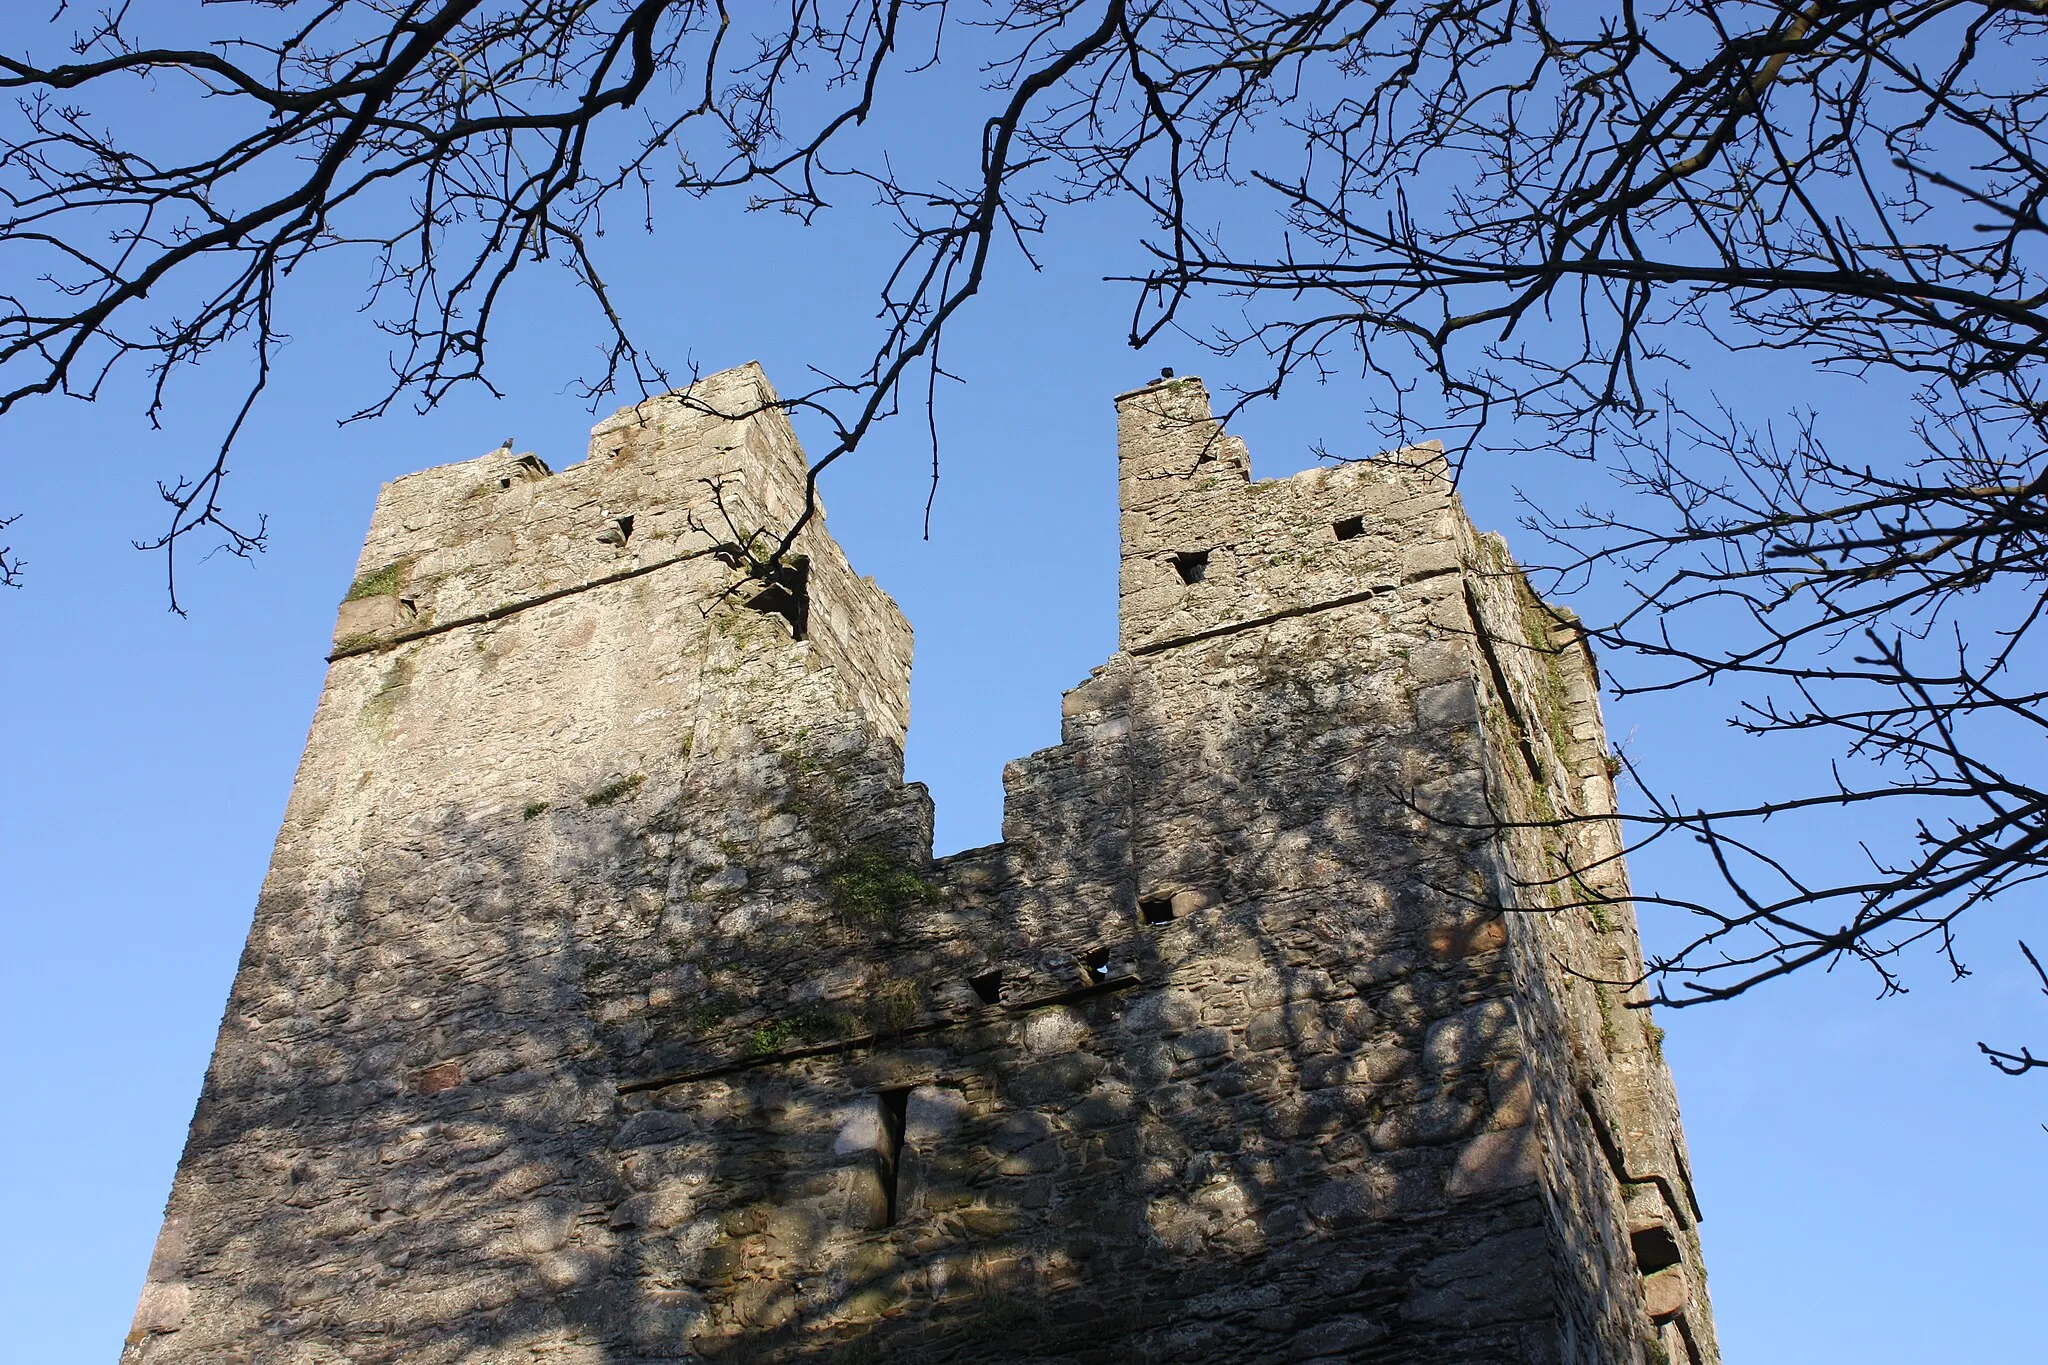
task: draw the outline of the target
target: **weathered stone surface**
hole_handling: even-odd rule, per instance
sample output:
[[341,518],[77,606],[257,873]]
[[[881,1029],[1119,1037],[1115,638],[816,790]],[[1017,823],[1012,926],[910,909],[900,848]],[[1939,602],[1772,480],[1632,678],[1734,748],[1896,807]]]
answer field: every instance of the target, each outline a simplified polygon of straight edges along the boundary
[[1533,1228],[1499,1235],[1471,1248],[1435,1258],[1417,1270],[1413,1290],[1403,1305],[1404,1315],[1421,1321],[1468,1326],[1505,1321],[1542,1310],[1552,1297],[1549,1249],[1541,1230]]
[[1644,1283],[1647,1312],[1655,1320],[1677,1315],[1685,1309],[1692,1295],[1682,1267],[1674,1266],[1645,1277]]
[[1484,1132],[1472,1139],[1460,1152],[1447,1184],[1447,1191],[1454,1198],[1511,1190],[1536,1183],[1541,1175],[1539,1143],[1529,1127]]
[[[133,1365],[746,1359],[1563,1361],[1635,1365],[1652,1324],[1713,1360],[1690,1179],[1668,1077],[1639,1013],[1592,980],[1628,980],[1641,963],[1609,827],[1572,827],[1610,906],[1568,908],[1527,815],[1611,812],[1589,656],[1460,510],[1440,448],[1426,446],[1266,483],[1212,419],[1199,380],[1156,382],[1119,399],[1121,650],[1063,700],[1061,744],[1008,765],[1003,843],[933,861],[924,789],[902,781],[911,637],[895,607],[812,519],[780,569],[758,559],[804,504],[804,460],[764,378],[750,366],[625,411],[595,428],[589,461],[559,473],[509,451],[399,479],[381,497],[124,1359]],[[1685,1264],[1639,1276],[1628,1233],[1654,1222]]]

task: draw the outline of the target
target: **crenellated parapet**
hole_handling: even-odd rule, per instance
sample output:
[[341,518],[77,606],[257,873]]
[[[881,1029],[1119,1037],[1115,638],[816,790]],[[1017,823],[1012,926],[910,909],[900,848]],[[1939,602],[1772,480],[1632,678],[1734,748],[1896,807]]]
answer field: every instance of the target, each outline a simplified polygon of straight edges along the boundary
[[711,561],[729,572],[718,593],[781,618],[855,694],[871,720],[901,748],[908,726],[911,631],[892,601],[870,580],[857,575],[825,528],[823,506],[814,506],[783,562],[764,573],[764,563],[806,507],[807,464],[785,412],[758,366],[749,365],[621,410],[593,428],[587,459],[558,473],[535,455],[504,447],[467,462],[442,466],[396,479],[381,492],[352,587],[337,613],[335,657],[364,653],[435,633],[493,622],[586,591]]

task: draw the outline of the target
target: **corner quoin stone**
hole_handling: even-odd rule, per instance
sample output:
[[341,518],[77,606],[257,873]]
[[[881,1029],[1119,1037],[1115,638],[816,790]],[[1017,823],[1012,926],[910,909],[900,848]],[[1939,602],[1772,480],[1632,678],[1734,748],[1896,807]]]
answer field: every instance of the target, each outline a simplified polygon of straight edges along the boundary
[[[766,377],[749,365],[623,411],[594,428],[588,460],[560,472],[507,449],[395,480],[381,494],[123,1359],[131,1365],[864,1359],[1717,1362],[1677,1101],[1640,1001],[1592,984],[1640,974],[1590,659],[1568,621],[1536,600],[1498,539],[1473,532],[1436,445],[1262,482],[1194,379],[1162,380],[1117,398],[1122,543],[1119,651],[1063,699],[1061,743],[1008,765],[1003,842],[934,860],[926,792],[902,779],[912,637],[897,608],[812,518],[778,567],[758,558],[804,506],[806,463]],[[1556,893],[1559,855],[1585,867],[1596,910]],[[1580,815],[1564,847],[1527,827],[1531,813]]]

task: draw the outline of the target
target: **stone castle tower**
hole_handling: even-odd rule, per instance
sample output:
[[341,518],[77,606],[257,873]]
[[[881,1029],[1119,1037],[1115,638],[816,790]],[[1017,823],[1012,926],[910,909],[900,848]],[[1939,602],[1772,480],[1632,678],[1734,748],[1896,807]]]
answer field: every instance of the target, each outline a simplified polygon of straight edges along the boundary
[[1470,528],[1435,447],[1254,483],[1244,445],[1218,428],[1199,380],[1164,380],[1118,398],[1122,539],[1120,651],[1062,700],[1062,743],[1009,765],[1003,842],[933,861],[927,793],[902,779],[912,636],[892,602],[811,519],[775,572],[759,556],[804,505],[805,460],[759,369],[747,366],[624,411],[595,428],[589,461],[559,473],[510,449],[398,479],[382,492],[123,1360],[134,1365],[828,1360],[1031,1361],[1716,1362],[1692,1184],[1658,1032],[1619,988],[1641,965],[1612,827],[1613,798],[1591,660],[1569,617],[1535,599],[1498,539]]

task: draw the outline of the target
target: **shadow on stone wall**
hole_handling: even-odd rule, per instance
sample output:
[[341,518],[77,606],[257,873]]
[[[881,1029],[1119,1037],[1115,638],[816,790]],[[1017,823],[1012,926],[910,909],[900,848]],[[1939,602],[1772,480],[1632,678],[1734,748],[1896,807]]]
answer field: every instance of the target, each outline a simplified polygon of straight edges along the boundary
[[[943,898],[888,922],[855,923],[827,890],[847,849],[917,834],[916,795],[895,787],[890,757],[804,732],[826,761],[779,758],[591,807],[473,821],[451,812],[365,853],[362,871],[266,901],[186,1161],[194,1185],[173,1205],[193,1307],[177,1331],[146,1333],[133,1360],[357,1362],[744,1360],[1552,1360],[1558,1334],[1543,1215],[1527,1153],[1529,1102],[1499,926],[1431,888],[1474,875],[1475,850],[1424,827],[1399,794],[1416,780],[1457,779],[1457,746],[1418,737],[1377,692],[1333,704],[1316,675],[1287,682],[1265,673],[1230,694],[1199,735],[1161,729],[1124,759],[1151,773],[1226,772],[1229,790],[1185,782],[1186,800],[1154,802],[1129,838],[1167,848],[1208,840],[1206,906],[1148,928],[1135,911],[1139,882],[1042,880],[1030,840],[975,856],[1001,872],[964,907],[942,867]],[[967,978],[989,962],[1011,963],[1000,1002],[982,1003]],[[881,987],[913,982],[908,1012]]]

